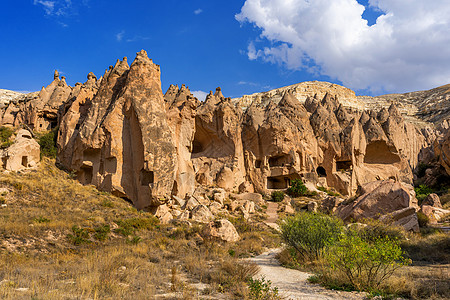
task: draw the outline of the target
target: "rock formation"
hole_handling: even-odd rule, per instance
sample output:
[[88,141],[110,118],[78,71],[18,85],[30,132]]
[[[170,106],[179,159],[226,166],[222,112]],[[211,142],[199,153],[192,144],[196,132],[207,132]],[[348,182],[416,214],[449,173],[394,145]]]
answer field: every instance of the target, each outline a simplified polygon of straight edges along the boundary
[[[224,97],[220,88],[209,94],[204,102],[198,101],[184,84],[180,87],[171,85],[164,96],[161,89],[160,67],[152,62],[142,49],[130,66],[125,58],[109,68],[99,80],[91,72],[84,84],[78,83],[72,89],[56,71],[53,82],[39,92],[15,97],[0,110],[2,124],[12,126],[23,124],[36,131],[58,127],[58,163],[67,169],[76,171],[78,180],[127,199],[140,209],[148,209],[157,213],[168,222],[170,218],[159,206],[176,197],[191,212],[197,206],[199,212],[222,209],[224,197],[221,191],[212,195],[220,207],[213,206],[198,193],[198,186],[205,186],[228,192],[253,193],[269,193],[274,189],[286,189],[293,179],[300,178],[310,186],[331,187],[343,195],[354,195],[359,187],[371,182],[385,182],[389,180],[411,184],[413,180],[413,171],[418,165],[419,160],[428,157],[439,161],[443,168],[450,172],[449,134],[442,134],[446,123],[438,117],[429,120],[439,120],[442,130],[438,132],[431,124],[417,121],[418,114],[411,115],[405,101],[411,97],[383,96],[379,106],[375,106],[372,98],[356,97],[353,91],[334,84],[319,82],[307,82],[266,92],[234,99]],[[244,212],[250,209],[249,205],[234,204]],[[442,89],[434,92],[445,98],[448,94]],[[393,105],[393,98],[402,100]],[[409,206],[399,206],[396,211]]]
[[34,140],[30,132],[21,128],[17,133],[13,144],[5,149],[0,149],[0,156],[2,164],[2,169],[10,171],[18,171],[26,169],[35,166],[39,163],[40,159],[40,147],[38,143]]

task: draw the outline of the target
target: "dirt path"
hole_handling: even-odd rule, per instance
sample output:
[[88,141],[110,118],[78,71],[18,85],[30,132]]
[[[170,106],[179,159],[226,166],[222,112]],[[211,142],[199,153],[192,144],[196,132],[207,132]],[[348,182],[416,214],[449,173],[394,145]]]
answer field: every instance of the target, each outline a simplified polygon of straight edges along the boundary
[[275,223],[278,219],[278,215],[277,213],[278,207],[278,203],[274,202],[267,202],[267,208],[266,212],[268,216],[267,220],[265,222],[268,226],[277,230],[279,230],[279,225]]
[[273,249],[256,257],[249,259],[260,266],[260,271],[256,277],[257,278],[263,277],[267,280],[271,280],[272,285],[270,286],[279,288],[279,294],[287,300],[292,299],[311,300],[316,299],[320,300],[331,299],[364,299],[363,295],[357,293],[336,291],[328,290],[316,284],[312,284],[307,281],[307,279],[311,274],[295,270],[282,267],[276,258],[277,253],[282,250],[280,249]]
[[[276,259],[276,255],[281,251],[281,247],[277,249],[272,249],[256,257],[249,259],[260,267],[260,271],[255,278],[264,278],[271,281],[273,287],[277,287],[283,299],[310,300],[316,299],[321,300],[342,299],[365,299],[362,294],[328,290],[316,284],[309,283],[307,279],[312,275],[308,273],[282,267],[278,260]],[[274,229],[279,230],[279,225],[275,223],[278,219],[278,203],[274,202],[267,202],[267,208],[266,212],[268,217],[265,223]]]

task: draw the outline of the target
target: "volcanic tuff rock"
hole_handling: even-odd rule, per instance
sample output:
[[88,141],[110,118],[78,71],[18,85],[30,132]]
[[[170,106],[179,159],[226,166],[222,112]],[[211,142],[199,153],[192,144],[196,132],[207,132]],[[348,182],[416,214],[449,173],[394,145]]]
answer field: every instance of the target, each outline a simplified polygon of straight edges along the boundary
[[40,160],[40,147],[38,143],[34,140],[30,132],[21,128],[17,133],[13,144],[5,149],[0,149],[0,156],[2,164],[2,168],[9,171],[19,171],[27,168],[36,166]]
[[302,178],[307,184],[333,187],[343,195],[353,195],[359,186],[369,182],[391,178],[411,184],[413,177],[412,170],[417,166],[419,157],[436,157],[437,153],[444,167],[450,165],[447,159],[449,137],[443,134],[445,122],[440,123],[440,131],[430,127],[418,129],[404,113],[403,102],[399,102],[400,108],[393,104],[367,109],[368,105],[351,90],[334,84],[319,82],[308,82],[236,99],[225,98],[220,88],[209,94],[204,102],[197,101],[186,86],[170,86],[164,96],[161,89],[160,68],[148,58],[143,49],[129,67],[126,57],[109,68],[99,80],[91,72],[86,83],[70,88],[56,72],[53,82],[38,93],[25,95],[21,100],[14,100],[1,110],[2,124],[9,125],[25,124],[34,130],[45,130],[59,126],[57,162],[68,169],[76,171],[80,181],[132,201],[137,208],[153,208],[166,202],[174,195],[192,205],[204,204],[206,198],[198,193],[197,185],[220,187],[226,191],[255,192],[269,192],[273,189],[286,189],[294,178]]

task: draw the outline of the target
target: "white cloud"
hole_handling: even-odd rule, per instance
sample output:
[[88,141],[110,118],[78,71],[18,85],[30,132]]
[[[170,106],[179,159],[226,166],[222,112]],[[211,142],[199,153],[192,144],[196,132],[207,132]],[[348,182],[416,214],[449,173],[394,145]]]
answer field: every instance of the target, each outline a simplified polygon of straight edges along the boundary
[[48,1],[38,0],[34,0],[34,5],[42,5],[45,11],[46,15],[51,15],[53,13],[55,5],[55,1]]
[[120,41],[118,42],[122,41],[125,33],[125,31],[123,30],[121,31],[115,35],[117,41]]
[[200,9],[196,9],[194,12],[195,15],[198,15],[202,13],[203,11],[203,10],[199,8]]
[[197,91],[193,91],[191,92],[198,100],[203,101],[205,100],[207,95],[209,94],[203,91],[199,90]]
[[450,82],[450,7],[447,0],[426,1],[422,0],[368,0],[371,7],[384,13],[377,19],[375,24],[370,27],[362,17],[365,8],[355,0],[247,0],[236,18],[240,22],[250,22],[262,30],[259,39],[270,42],[269,46],[256,47],[262,43],[256,40],[248,44],[247,55],[250,60],[261,59],[268,62],[281,64],[292,70],[305,69],[313,73],[326,75],[339,80],[348,87],[359,90],[370,89],[374,92],[408,91],[429,88]]

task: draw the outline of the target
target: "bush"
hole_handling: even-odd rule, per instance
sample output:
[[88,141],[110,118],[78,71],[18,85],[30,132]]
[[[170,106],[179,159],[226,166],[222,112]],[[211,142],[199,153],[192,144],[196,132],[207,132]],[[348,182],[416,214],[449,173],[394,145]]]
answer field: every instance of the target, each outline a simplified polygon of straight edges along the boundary
[[387,237],[392,240],[401,240],[405,239],[405,231],[402,227],[393,225],[389,223],[384,223],[378,220],[368,219],[363,222],[368,225],[360,229],[356,229],[348,233],[353,232],[358,235],[366,241],[371,242],[376,240],[380,238]]
[[73,234],[68,234],[68,239],[75,245],[80,245],[84,243],[88,243],[92,242],[89,239],[89,234],[87,230],[79,227],[76,225],[75,224],[72,228],[72,230]]
[[339,237],[343,228],[342,221],[334,217],[318,214],[306,213],[302,212],[293,217],[288,217],[283,220],[280,227],[281,231],[281,235],[285,242],[294,248],[305,258],[317,259],[324,249],[325,248],[333,244]]
[[257,279],[253,279],[251,278],[248,280],[250,299],[259,300],[264,300],[281,299],[278,295],[278,288],[276,287],[271,288],[271,281],[269,280],[265,280],[265,278]]
[[342,196],[339,193],[335,192],[329,190],[324,187],[319,186],[318,188],[317,186],[317,189],[323,192],[327,193],[327,195],[332,196],[337,196],[335,197]]
[[273,191],[271,194],[271,200],[275,202],[279,202],[283,201],[284,197],[284,195],[285,195],[283,191]]
[[434,191],[429,187],[425,185],[419,185],[418,187],[414,187],[414,190],[416,194],[416,198],[418,199],[419,205],[420,205],[423,200],[430,194]]
[[99,226],[94,229],[95,232],[94,237],[96,239],[100,241],[105,241],[108,237],[110,233],[110,227],[107,223],[106,225]]
[[128,236],[135,233],[138,230],[145,229],[149,230],[151,229],[159,223],[159,221],[156,217],[150,216],[152,217],[144,218],[132,218],[124,220],[118,220],[114,222],[120,227],[115,229],[114,230],[115,233],[121,234],[124,236]]
[[14,142],[10,140],[10,139],[13,134],[13,130],[12,129],[7,127],[1,126],[0,129],[0,149],[4,149],[8,147]]
[[287,192],[290,196],[295,197],[299,197],[304,195],[307,194],[308,190],[301,179],[293,179],[291,185],[287,190]]
[[342,272],[346,277],[354,288],[360,291],[373,291],[379,287],[381,283],[391,276],[395,270],[402,266],[410,263],[410,260],[405,258],[398,241],[394,241],[386,237],[382,238],[378,238],[371,242],[365,240],[359,236],[350,234],[342,236],[337,244],[329,249],[326,257],[332,268]]
[[41,157],[46,157],[55,158],[57,153],[57,149],[56,145],[57,139],[57,134],[58,130],[59,129],[55,128],[50,131],[43,133],[37,135],[39,146],[40,144]]

